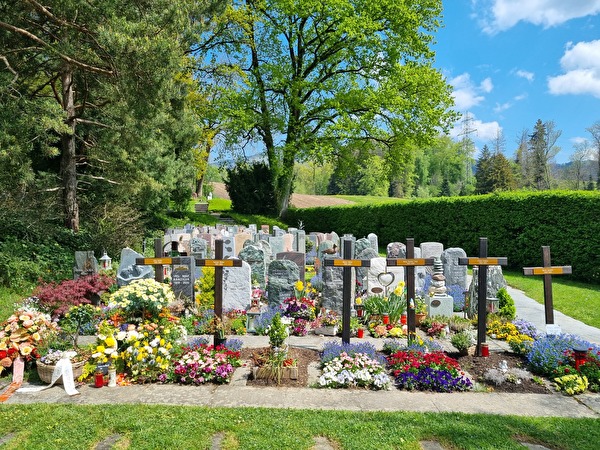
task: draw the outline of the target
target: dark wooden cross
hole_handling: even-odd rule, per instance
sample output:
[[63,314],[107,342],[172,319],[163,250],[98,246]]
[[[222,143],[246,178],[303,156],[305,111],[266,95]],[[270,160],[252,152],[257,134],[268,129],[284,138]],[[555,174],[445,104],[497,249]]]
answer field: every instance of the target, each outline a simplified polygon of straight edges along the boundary
[[552,283],[552,279],[551,275],[572,274],[572,266],[551,266],[550,246],[542,246],[543,260],[543,267],[523,267],[524,275],[544,275],[544,295],[545,317],[546,324],[554,324],[553,304]]
[[[242,260],[238,259],[223,259],[223,240],[215,240],[215,259],[207,259],[195,258],[195,262],[196,266],[215,267],[215,288],[214,311],[215,318],[223,324],[223,269],[226,267],[242,267]],[[156,258],[136,258],[136,265],[151,265],[155,266],[155,277],[159,272],[162,278],[162,265],[176,265],[182,263],[183,258],[179,257],[158,257]],[[215,346],[223,343],[224,339],[219,334],[216,330],[213,337]]]
[[486,341],[487,297],[487,268],[491,265],[507,265],[507,257],[487,257],[488,247],[487,238],[479,237],[479,257],[475,257],[459,258],[458,265],[475,265],[479,267],[478,272],[478,306],[477,313],[478,317],[477,338],[477,356],[482,356],[482,346]]
[[324,266],[343,267],[343,295],[342,318],[342,343],[350,343],[350,330],[351,308],[353,290],[352,275],[352,269],[356,267],[370,267],[370,260],[365,260],[351,259],[352,251],[352,240],[348,239],[343,239],[343,249],[344,259],[324,259]]
[[411,341],[416,332],[416,315],[414,306],[415,292],[415,267],[420,266],[426,266],[433,265],[435,259],[431,258],[414,258],[414,238],[407,238],[406,251],[406,258],[401,258],[395,259],[391,258],[387,258],[386,261],[387,266],[400,266],[405,267],[406,293],[407,307],[407,319],[408,339]]

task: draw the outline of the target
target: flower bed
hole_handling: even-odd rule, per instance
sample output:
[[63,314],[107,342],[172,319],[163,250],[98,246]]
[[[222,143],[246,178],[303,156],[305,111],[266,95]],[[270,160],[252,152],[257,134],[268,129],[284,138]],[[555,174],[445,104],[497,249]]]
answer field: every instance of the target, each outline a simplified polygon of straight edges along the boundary
[[441,352],[423,353],[419,351],[399,351],[388,357],[389,366],[393,373],[398,388],[409,390],[429,390],[439,392],[465,391],[472,389],[472,382],[461,369],[457,361]]

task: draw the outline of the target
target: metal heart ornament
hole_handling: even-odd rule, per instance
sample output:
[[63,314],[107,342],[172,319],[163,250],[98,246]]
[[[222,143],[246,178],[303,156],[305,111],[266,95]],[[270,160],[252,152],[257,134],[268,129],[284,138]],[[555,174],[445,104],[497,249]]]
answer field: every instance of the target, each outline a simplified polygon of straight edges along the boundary
[[389,272],[382,272],[377,275],[377,278],[380,284],[386,288],[390,286],[395,280],[395,276],[393,273]]

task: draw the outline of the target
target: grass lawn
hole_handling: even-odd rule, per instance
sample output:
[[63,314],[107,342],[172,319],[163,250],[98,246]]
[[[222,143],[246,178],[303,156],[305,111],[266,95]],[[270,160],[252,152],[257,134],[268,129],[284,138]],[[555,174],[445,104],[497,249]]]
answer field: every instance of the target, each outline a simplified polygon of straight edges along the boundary
[[[588,325],[600,328],[600,286],[586,283],[561,279],[561,276],[553,276],[552,281],[553,303],[554,308],[571,317],[581,321]],[[508,284],[512,287],[524,291],[527,296],[534,299],[539,303],[544,304],[543,276],[525,276],[521,272],[503,271]]]
[[216,408],[149,405],[65,405],[36,404],[32,405],[0,405],[0,414],[3,418],[0,442],[3,436],[10,435],[11,439],[2,447],[8,449],[59,449],[92,448],[112,435],[116,441],[112,448],[155,449],[171,448],[182,449],[210,449],[216,434],[221,433],[221,449],[309,449],[315,445],[314,437],[325,436],[335,448],[350,450],[418,449],[421,440],[436,440],[445,448],[478,449],[523,449],[519,441],[542,444],[550,448],[596,449],[600,438],[600,427],[595,419],[541,418],[450,413],[370,412],[318,411],[252,408]]

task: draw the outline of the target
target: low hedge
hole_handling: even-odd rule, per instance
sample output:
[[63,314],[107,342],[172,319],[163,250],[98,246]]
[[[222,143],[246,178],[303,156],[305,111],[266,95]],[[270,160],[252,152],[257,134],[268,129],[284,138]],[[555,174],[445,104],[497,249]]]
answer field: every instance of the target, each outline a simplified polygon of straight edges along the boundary
[[524,267],[542,265],[541,246],[550,246],[553,265],[572,265],[574,279],[600,283],[600,191],[544,191],[540,192],[515,192],[463,197],[449,197],[429,199],[419,199],[408,202],[350,207],[335,207],[300,209],[290,209],[286,216],[286,223],[293,224],[303,223],[306,231],[336,232],[340,235],[348,233],[360,238],[372,232],[377,234],[382,247],[390,242],[405,242],[408,237],[414,238],[416,244],[433,241],[443,243],[446,248],[453,247],[463,248],[469,256],[478,256],[480,237],[488,237],[488,255],[493,256],[507,256],[509,268],[518,269]]

